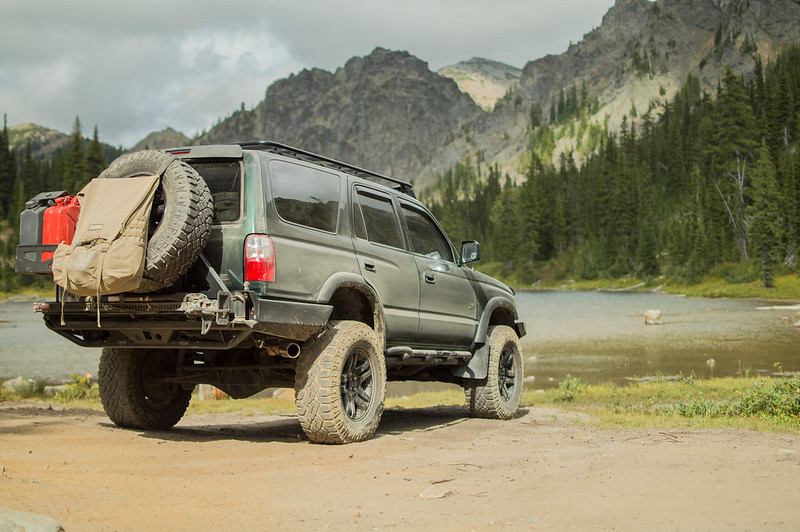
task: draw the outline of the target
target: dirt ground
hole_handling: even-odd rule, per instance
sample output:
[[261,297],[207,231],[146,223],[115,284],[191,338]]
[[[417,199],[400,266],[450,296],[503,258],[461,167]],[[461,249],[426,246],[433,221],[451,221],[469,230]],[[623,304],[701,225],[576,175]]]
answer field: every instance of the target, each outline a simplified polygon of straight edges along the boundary
[[798,530],[800,519],[800,434],[780,435],[731,430],[596,430],[576,415],[552,409],[529,408],[513,421],[468,419],[462,407],[387,410],[376,437],[364,443],[341,446],[310,445],[293,416],[189,415],[171,432],[148,433],[115,428],[102,413],[34,402],[0,404],[0,507],[52,517],[67,530],[293,530],[398,528],[405,529],[472,530],[491,528],[559,530]]

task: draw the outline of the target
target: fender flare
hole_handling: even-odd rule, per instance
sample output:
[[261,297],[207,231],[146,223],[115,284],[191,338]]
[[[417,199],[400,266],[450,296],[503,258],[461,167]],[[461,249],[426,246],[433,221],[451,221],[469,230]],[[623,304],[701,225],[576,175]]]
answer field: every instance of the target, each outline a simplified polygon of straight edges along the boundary
[[323,284],[316,299],[317,303],[327,304],[333,296],[336,291],[341,288],[351,288],[360,292],[365,296],[372,307],[374,327],[374,330],[381,340],[381,349],[385,351],[386,339],[386,334],[385,319],[382,302],[377,292],[362,276],[354,273],[339,272],[328,278]]
[[509,311],[513,317],[514,323],[507,324],[520,336],[524,335],[524,329],[518,321],[518,314],[514,303],[506,298],[498,296],[490,299],[484,308],[475,336],[472,349],[473,355],[466,363],[453,367],[451,374],[456,377],[471,379],[484,379],[488,377],[489,349],[486,344],[487,334],[492,314],[499,308]]
[[497,296],[490,299],[484,308],[476,333],[474,341],[475,346],[483,345],[486,341],[487,333],[492,314],[500,307],[510,312],[513,317],[514,323],[506,324],[514,329],[520,337],[524,335],[517,327],[518,315],[516,307],[512,301],[504,297]]

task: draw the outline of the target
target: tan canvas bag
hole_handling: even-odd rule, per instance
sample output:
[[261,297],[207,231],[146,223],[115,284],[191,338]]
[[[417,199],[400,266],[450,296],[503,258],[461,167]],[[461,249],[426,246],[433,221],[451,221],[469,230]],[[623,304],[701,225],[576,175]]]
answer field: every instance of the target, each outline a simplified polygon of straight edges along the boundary
[[79,296],[96,296],[121,293],[137,289],[141,284],[146,254],[148,221],[159,177],[154,175],[130,178],[94,178],[78,195],[81,208],[72,245],[60,244],[56,250],[52,265],[54,281],[66,291]]

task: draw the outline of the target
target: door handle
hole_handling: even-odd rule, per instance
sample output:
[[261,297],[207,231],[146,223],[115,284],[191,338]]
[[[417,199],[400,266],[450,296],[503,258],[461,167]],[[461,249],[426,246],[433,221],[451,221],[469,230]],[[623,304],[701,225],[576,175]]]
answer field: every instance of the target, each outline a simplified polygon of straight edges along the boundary
[[428,283],[435,283],[435,277],[433,273],[431,272],[425,272],[424,277],[425,281]]
[[376,272],[376,266],[374,262],[368,260],[364,260],[363,263],[365,270],[372,272]]

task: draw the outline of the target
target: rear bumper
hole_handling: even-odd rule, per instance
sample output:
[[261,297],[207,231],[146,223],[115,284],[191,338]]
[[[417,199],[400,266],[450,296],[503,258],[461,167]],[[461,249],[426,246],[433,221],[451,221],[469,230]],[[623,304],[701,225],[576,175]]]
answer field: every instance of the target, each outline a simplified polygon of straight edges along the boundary
[[193,349],[224,349],[276,339],[304,342],[325,326],[332,311],[331,305],[261,299],[254,292],[245,291],[232,294],[221,293],[216,300],[193,300],[196,304],[186,305],[187,294],[161,296],[128,294],[101,297],[99,312],[91,297],[64,303],[63,324],[61,302],[39,304],[37,310],[42,312],[47,327],[76,344],[86,347],[133,347]]

